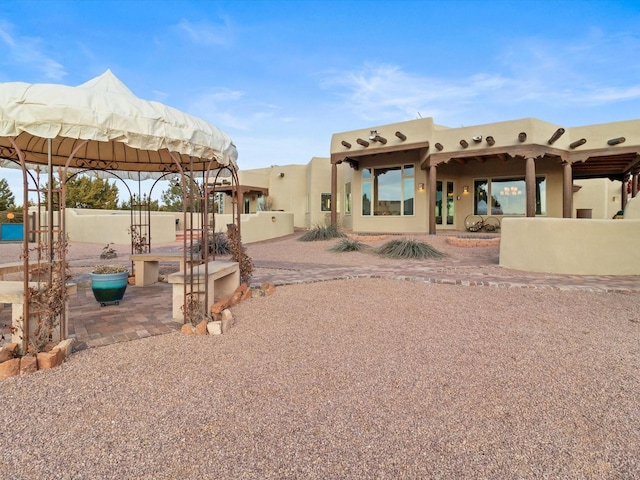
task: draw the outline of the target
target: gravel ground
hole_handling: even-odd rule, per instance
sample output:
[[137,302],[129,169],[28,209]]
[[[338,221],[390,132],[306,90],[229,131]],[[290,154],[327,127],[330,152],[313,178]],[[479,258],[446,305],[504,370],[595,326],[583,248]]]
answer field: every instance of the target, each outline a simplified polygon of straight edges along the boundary
[[[170,334],[75,353],[62,367],[0,382],[0,397],[5,427],[0,438],[0,478],[248,478],[394,479],[399,478],[504,478],[640,479],[640,295],[540,289],[470,287],[366,278],[278,287],[274,296],[251,299],[233,308],[236,326],[225,336],[199,337]],[[305,244],[291,238],[248,246],[253,259],[347,264],[371,260],[371,255],[326,253],[326,243]],[[497,259],[497,248],[467,249],[448,247],[441,237],[429,238],[434,245],[449,252],[451,261],[467,262],[479,254],[482,263]],[[72,246],[72,256],[83,249]]]

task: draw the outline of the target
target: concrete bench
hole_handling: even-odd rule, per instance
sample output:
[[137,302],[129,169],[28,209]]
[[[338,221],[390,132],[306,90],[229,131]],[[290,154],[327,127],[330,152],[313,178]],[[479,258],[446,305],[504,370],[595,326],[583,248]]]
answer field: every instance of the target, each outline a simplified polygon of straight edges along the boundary
[[[11,342],[21,344],[20,336],[23,329],[24,303],[24,281],[0,281],[0,304],[12,304],[12,325],[14,329]],[[67,295],[77,295],[77,284],[73,283],[66,283]],[[45,284],[34,282],[29,282],[29,287],[36,288],[40,285],[41,289]],[[54,341],[59,341],[61,338],[54,338]],[[31,327],[33,328],[36,326],[32,324]]]
[[13,262],[9,263],[0,264],[0,281],[4,279],[4,275],[12,273],[18,273],[23,271],[24,266],[23,262]]
[[166,253],[162,254],[149,253],[145,254],[133,254],[129,257],[134,263],[135,286],[145,286],[153,284],[158,281],[159,273],[159,261],[174,262],[179,262],[180,265],[179,270],[184,271],[184,257],[182,253]]
[[[185,302],[185,283],[189,282],[192,274],[195,291],[204,291],[205,287],[208,294],[208,303],[206,306],[207,313],[213,303],[223,297],[227,296],[231,296],[240,284],[240,276],[239,267],[237,262],[220,261],[212,261],[207,264],[208,271],[205,277],[205,264],[199,265],[195,267],[190,271],[182,271],[170,274],[167,281],[173,285],[173,308],[172,313],[174,319],[184,320],[182,309]],[[200,293],[197,300],[204,301],[204,294]],[[187,285],[186,294],[191,293],[190,286]]]

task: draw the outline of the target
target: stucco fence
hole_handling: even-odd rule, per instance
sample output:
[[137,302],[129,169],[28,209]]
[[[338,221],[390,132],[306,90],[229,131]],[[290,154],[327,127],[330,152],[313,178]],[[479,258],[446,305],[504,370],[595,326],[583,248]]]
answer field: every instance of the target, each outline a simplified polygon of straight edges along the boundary
[[627,219],[625,214],[625,219],[610,220],[594,219],[528,218],[504,218],[501,225],[500,265],[506,268],[525,271],[549,273],[588,275],[640,275],[640,250],[637,245],[640,238],[640,219]]
[[[120,210],[73,209],[69,207],[66,211],[66,229],[69,236],[71,242],[130,244],[130,236],[129,232],[131,220],[130,212]],[[245,244],[284,236],[294,232],[293,219],[293,213],[287,212],[272,212],[267,211],[241,215],[241,228],[242,240]],[[184,229],[182,213],[164,212],[152,212],[150,221],[152,246],[158,244],[176,242],[176,232]],[[232,223],[232,214],[217,214],[215,217],[216,231],[225,232],[227,224]]]

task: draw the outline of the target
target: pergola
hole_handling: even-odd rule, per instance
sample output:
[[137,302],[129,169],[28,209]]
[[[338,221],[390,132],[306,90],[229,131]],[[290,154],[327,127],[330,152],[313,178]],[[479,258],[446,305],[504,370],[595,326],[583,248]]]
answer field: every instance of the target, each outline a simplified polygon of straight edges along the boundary
[[[108,70],[103,74],[77,87],[54,84],[5,83],[0,85],[0,166],[16,166],[22,170],[24,190],[23,198],[24,218],[28,218],[29,202],[36,198],[34,225],[24,221],[23,257],[24,285],[22,348],[27,352],[31,335],[48,335],[56,328],[60,339],[65,337],[67,319],[64,304],[67,294],[66,274],[65,181],[80,172],[90,172],[122,179],[180,179],[183,187],[183,214],[185,221],[184,266],[204,264],[205,274],[209,258],[215,254],[206,247],[214,234],[213,205],[218,177],[229,178],[232,185],[237,185],[237,148],[225,133],[204,121],[157,102],[141,100]],[[132,196],[131,232],[133,253],[147,253],[151,246],[149,199]],[[36,285],[29,281],[28,271],[42,272]],[[188,298],[192,285],[185,284],[185,306]],[[233,218],[239,232],[239,210]],[[203,248],[194,248],[194,239],[198,241]],[[203,178],[200,186],[194,178]]]

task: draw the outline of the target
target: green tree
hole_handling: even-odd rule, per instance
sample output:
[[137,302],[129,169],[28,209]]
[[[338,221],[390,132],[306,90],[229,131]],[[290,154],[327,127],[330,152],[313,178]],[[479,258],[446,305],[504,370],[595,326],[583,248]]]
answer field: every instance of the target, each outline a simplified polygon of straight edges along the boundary
[[[183,208],[183,189],[180,182],[170,182],[168,189],[162,192],[161,197],[162,206],[160,209],[163,211],[182,212]],[[192,205],[191,206],[191,211],[197,211],[198,199],[199,196],[197,183],[187,180],[187,187],[189,190],[189,186],[194,189]]]
[[[120,206],[118,208],[122,210],[130,210],[131,208],[131,200],[126,200],[121,202]],[[153,211],[158,211],[160,210],[159,201],[157,200],[151,200],[150,205],[150,210]]]
[[0,179],[0,211],[4,211],[15,207],[15,198],[9,187],[8,183],[6,179]]
[[118,204],[118,189],[116,185],[111,183],[106,179],[94,178],[83,175],[78,175],[67,180],[66,187],[66,207],[73,208],[117,209]]

